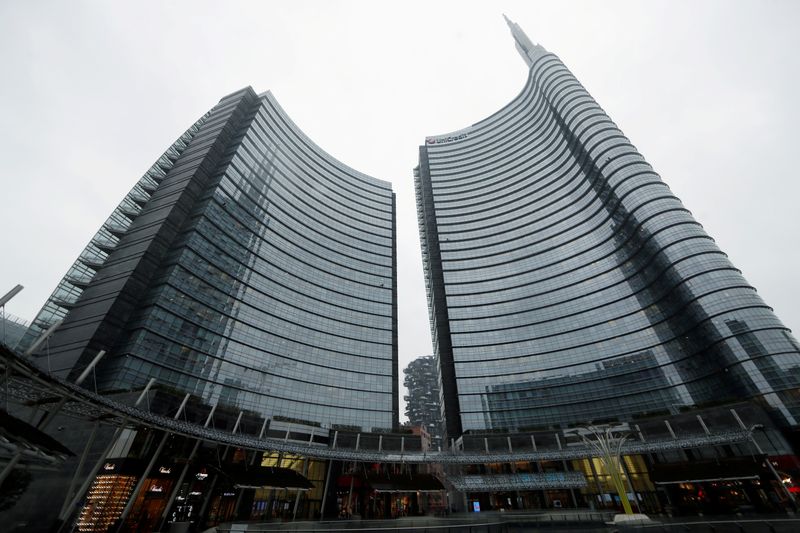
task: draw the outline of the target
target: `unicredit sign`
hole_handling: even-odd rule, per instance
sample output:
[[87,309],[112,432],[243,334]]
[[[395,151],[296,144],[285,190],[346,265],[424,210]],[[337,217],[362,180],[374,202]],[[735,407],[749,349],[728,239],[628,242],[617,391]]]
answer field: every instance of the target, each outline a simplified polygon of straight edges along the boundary
[[462,133],[462,134],[450,136],[440,137],[430,137],[426,138],[426,143],[431,145],[436,144],[440,144],[447,143],[464,139],[467,137],[467,133]]

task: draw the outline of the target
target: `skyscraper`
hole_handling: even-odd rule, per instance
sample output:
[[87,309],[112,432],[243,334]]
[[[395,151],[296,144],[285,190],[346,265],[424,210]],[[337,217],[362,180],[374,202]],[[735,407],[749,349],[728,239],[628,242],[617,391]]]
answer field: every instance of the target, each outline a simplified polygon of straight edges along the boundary
[[530,71],[523,91],[503,109],[470,127],[448,134],[429,137],[420,149],[415,182],[434,349],[441,375],[443,412],[448,436],[490,429],[518,430],[634,417],[747,398],[764,405],[782,427],[796,428],[800,419],[800,345],[644,159],[557,57],[529,40],[518,25],[508,21],[517,47]]
[[64,318],[47,346],[38,353],[42,365],[64,377],[78,374],[101,349],[107,352],[97,369],[97,386],[101,391],[140,388],[152,377],[165,388],[191,393],[208,405],[216,404],[270,418],[282,417],[329,427],[334,424],[385,429],[398,425],[395,205],[390,185],[346,167],[315,145],[293,124],[269,92],[258,95],[248,87],[225,97],[172,145],[125,198],[70,269],[36,319],[24,346],[58,318]]

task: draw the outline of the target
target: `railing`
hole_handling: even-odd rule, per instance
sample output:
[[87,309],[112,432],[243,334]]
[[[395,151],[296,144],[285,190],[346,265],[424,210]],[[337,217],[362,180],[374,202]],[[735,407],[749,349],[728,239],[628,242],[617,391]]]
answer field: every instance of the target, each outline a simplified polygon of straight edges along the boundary
[[[8,348],[2,346],[2,361],[13,371],[4,384],[7,397],[31,405],[46,404],[43,400],[64,397],[63,413],[81,418],[102,419],[110,425],[136,425],[148,427],[199,440],[254,450],[290,453],[316,459],[367,462],[430,464],[481,464],[499,462],[574,460],[594,456],[595,452],[588,447],[580,446],[552,449],[523,449],[505,452],[491,451],[476,452],[472,451],[410,451],[402,452],[382,450],[323,447],[311,443],[267,438],[241,433],[235,434],[182,420],[161,416],[114,400],[47,373]],[[748,430],[732,430],[722,432],[643,441],[628,441],[622,449],[623,455],[648,453],[746,442],[751,439]]]

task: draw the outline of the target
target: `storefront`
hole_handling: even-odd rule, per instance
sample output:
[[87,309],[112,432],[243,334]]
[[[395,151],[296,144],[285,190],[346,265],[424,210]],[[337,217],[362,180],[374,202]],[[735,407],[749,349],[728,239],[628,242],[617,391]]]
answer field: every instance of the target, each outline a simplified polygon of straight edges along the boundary
[[[626,496],[634,512],[649,514],[661,512],[662,505],[659,499],[656,486],[651,478],[645,459],[639,455],[626,455],[621,457],[620,472],[625,488]],[[612,481],[609,471],[600,459],[596,457],[577,460],[571,461],[572,468],[583,473],[587,479],[587,486],[581,490],[582,506],[588,507],[599,510],[611,510],[622,513],[623,509],[621,498]]]
[[767,457],[754,455],[750,457],[729,457],[711,461],[707,460],[653,465],[651,473],[652,479],[658,487],[665,512],[679,514],[722,514],[760,512],[776,512],[784,508],[789,504],[785,491],[766,464]]
[[435,475],[426,473],[408,473],[391,475],[384,473],[374,473],[367,478],[367,482],[371,490],[370,499],[370,504],[377,507],[373,514],[377,518],[395,518],[407,516],[436,515],[444,514],[446,507],[446,495],[445,488],[441,482]]
[[368,519],[389,519],[408,516],[435,515],[444,514],[447,507],[445,488],[436,475],[423,472],[417,473],[412,470],[387,465],[373,464],[374,465],[352,468],[344,472],[335,479],[336,516],[341,519],[359,518]]
[[506,511],[522,509],[556,509],[577,507],[580,503],[578,499],[580,492],[587,484],[585,476],[579,472],[566,471],[554,472],[517,472],[506,473],[464,474],[450,475],[448,479],[455,489],[463,494],[467,512]]

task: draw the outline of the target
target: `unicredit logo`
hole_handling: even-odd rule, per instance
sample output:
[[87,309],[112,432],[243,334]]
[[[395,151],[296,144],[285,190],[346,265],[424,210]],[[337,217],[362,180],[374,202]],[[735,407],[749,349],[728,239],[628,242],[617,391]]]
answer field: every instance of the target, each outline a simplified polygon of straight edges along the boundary
[[430,137],[426,138],[426,144],[438,144],[447,143],[455,141],[465,139],[467,136],[466,132],[461,134],[452,136],[440,137]]

